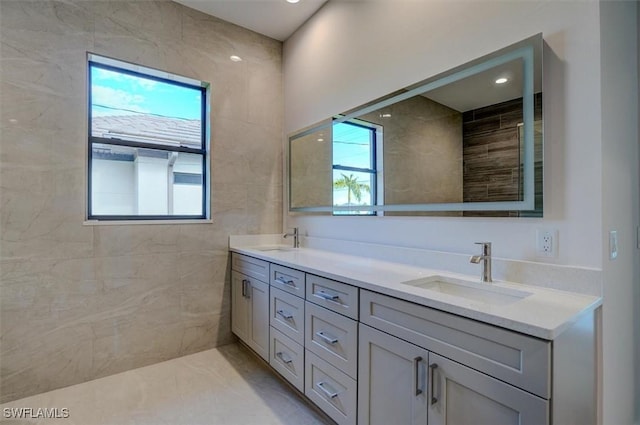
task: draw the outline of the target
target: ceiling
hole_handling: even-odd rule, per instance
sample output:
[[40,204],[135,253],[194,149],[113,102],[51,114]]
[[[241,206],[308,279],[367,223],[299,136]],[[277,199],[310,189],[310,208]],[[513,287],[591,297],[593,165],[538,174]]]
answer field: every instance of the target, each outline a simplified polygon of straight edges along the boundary
[[292,34],[328,0],[301,0],[295,4],[291,4],[284,0],[174,0],[176,2],[227,21],[249,29],[277,40],[284,41]]
[[[460,112],[464,112],[522,97],[523,93],[523,65],[521,59],[517,59],[461,79],[425,93],[422,95]],[[496,84],[495,79],[505,77],[509,80],[503,84]]]

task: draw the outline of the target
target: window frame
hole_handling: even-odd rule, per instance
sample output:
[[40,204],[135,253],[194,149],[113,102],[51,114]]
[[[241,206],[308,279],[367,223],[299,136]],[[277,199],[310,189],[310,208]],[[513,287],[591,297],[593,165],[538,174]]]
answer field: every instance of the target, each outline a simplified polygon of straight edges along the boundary
[[[87,58],[87,153],[87,192],[86,215],[88,221],[104,221],[113,222],[120,221],[147,222],[189,220],[206,220],[210,219],[209,198],[210,190],[209,173],[209,146],[208,139],[209,131],[208,112],[209,84],[166,72],[153,69],[115,59],[88,53]],[[202,159],[202,195],[201,208],[202,214],[194,215],[110,215],[92,214],[92,178],[93,144],[102,144],[154,150],[156,151],[186,153],[201,155]],[[201,95],[201,136],[199,148],[166,145],[143,142],[118,138],[105,138],[92,135],[92,119],[93,115],[92,92],[92,71],[95,67],[102,69],[182,87],[199,90]]]
[[[336,165],[332,157],[332,181],[333,179],[333,171],[339,170],[366,173],[371,174],[371,186],[370,190],[371,206],[375,206],[379,204],[378,194],[379,176],[378,152],[380,132],[381,126],[359,119],[353,119],[345,121],[340,121],[334,120],[332,126],[339,124],[344,124],[362,128],[368,130],[370,134],[370,164],[372,168],[365,168],[340,165]],[[332,216],[375,216],[379,213],[374,210],[355,212],[350,212],[333,208],[332,212]],[[332,137],[332,146],[335,142],[334,136]]]

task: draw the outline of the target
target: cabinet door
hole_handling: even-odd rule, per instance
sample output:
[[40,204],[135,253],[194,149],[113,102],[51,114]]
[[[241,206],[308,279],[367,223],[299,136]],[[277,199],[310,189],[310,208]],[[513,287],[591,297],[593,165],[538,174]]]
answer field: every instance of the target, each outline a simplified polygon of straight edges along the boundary
[[429,425],[543,425],[549,423],[548,401],[458,363],[429,352]]
[[249,327],[250,328],[248,344],[251,348],[268,362],[269,360],[269,284],[250,278],[248,291],[250,304]]
[[247,277],[239,272],[232,271],[231,278],[231,294],[232,308],[231,312],[232,326],[232,332],[242,340],[248,343],[249,335],[249,320],[250,300],[247,296]]
[[419,347],[364,325],[359,325],[359,363],[358,386],[358,425],[379,425],[400,424],[404,425],[427,424],[427,373],[428,352]]
[[232,289],[232,331],[243,341],[264,359],[268,361],[269,357],[269,285],[238,272],[232,271],[231,287]]

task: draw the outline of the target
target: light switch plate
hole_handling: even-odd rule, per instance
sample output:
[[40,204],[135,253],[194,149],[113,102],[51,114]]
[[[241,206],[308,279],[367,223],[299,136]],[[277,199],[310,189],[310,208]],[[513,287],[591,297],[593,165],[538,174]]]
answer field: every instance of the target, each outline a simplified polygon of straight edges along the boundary
[[618,254],[618,240],[617,231],[612,229],[609,233],[609,256],[610,260],[614,260],[617,258]]

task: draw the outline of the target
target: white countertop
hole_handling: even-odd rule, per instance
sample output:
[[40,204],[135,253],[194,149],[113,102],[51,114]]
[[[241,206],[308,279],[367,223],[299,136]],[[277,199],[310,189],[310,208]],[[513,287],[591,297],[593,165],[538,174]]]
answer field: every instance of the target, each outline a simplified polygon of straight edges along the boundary
[[[509,282],[495,281],[490,284],[479,282],[479,277],[457,274],[440,270],[424,268],[362,257],[306,248],[265,251],[266,246],[242,247],[231,247],[232,251],[342,282],[366,289],[437,309],[548,340],[553,340],[584,314],[591,312],[602,304],[602,299],[599,297]],[[401,283],[434,275],[478,281],[478,287],[482,289],[484,285],[492,285],[497,292],[505,288],[506,292],[523,291],[531,294],[523,298],[507,303],[490,304]]]

